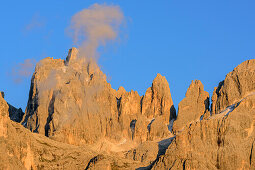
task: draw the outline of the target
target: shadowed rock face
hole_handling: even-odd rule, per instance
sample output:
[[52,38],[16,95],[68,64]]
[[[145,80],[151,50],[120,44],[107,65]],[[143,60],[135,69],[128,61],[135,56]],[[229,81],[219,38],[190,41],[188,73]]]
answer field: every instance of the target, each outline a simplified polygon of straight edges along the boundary
[[178,116],[176,121],[174,121],[173,130],[173,131],[177,131],[180,130],[191,123],[191,122],[199,120],[202,115],[208,111],[209,111],[209,96],[208,92],[204,91],[204,89],[203,85],[200,80],[195,80],[194,82],[193,80],[186,93],[186,94],[185,98],[179,103],[178,112]]
[[[11,105],[12,104],[7,103],[8,105],[8,110],[9,118],[14,121],[19,123],[21,122],[24,115],[24,113],[21,108],[18,109]],[[1,96],[3,100],[5,96],[4,93],[5,92],[0,92],[0,98]]]
[[[147,140],[160,139],[166,137],[172,134],[167,130],[170,118],[175,118],[175,111],[172,100],[168,83],[164,77],[158,74],[143,98],[134,91],[128,92],[122,87],[117,91],[111,88],[111,85],[106,81],[106,77],[101,71],[94,61],[86,59],[77,58],[77,49],[72,48],[69,53],[65,61],[59,59],[47,58],[39,62],[37,65],[31,81],[31,85],[28,103],[25,115],[22,124],[33,132],[43,134],[56,140],[76,145],[85,144],[92,144],[106,137],[107,138],[115,141],[126,140],[130,140],[139,143]],[[152,124],[153,130],[149,131],[147,127],[152,119],[159,119],[154,123],[162,124],[160,129]],[[165,129],[162,133],[162,128]]]
[[23,112],[21,108],[18,109],[11,105],[11,104],[7,104],[9,105],[9,115],[10,119],[16,122],[20,123],[22,120],[25,113]]

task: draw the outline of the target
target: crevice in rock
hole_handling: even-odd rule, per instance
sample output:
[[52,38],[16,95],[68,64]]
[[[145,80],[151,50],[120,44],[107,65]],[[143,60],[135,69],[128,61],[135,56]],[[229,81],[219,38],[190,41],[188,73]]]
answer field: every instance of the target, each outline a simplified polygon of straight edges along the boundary
[[118,120],[119,120],[121,113],[120,107],[121,103],[121,101],[122,97],[118,98],[116,96],[117,106],[118,116]]
[[142,96],[140,103],[140,111],[142,114],[142,108],[144,96]]
[[36,127],[33,131],[31,127],[30,126],[30,130],[34,132],[34,133],[38,133],[38,129],[40,125],[37,111],[36,114]]
[[[159,142],[158,143],[159,150],[156,158],[151,164],[145,167],[142,167],[136,169],[138,170],[148,170],[152,169],[155,164],[159,161],[162,155],[165,155],[165,153],[169,146],[174,140],[177,137],[175,136],[161,141]],[[175,162],[174,160],[174,162],[170,169],[174,166]]]
[[50,124],[52,120],[53,117],[52,117],[54,113],[54,105],[55,101],[56,93],[54,92],[50,101],[48,109],[48,114],[47,121],[45,125],[45,136],[49,137],[49,132],[52,130],[54,129],[50,129]]
[[132,134],[132,139],[133,141],[135,130],[135,125],[137,120],[135,119],[130,122],[130,127]]
[[163,100],[164,102],[163,98],[163,96],[160,100],[160,115],[163,115]]
[[175,120],[177,119],[176,110],[173,104],[170,109],[170,119],[169,117],[170,120],[168,121]]
[[210,108],[210,101],[208,96],[207,98],[204,102],[205,108],[205,112],[204,112],[205,114],[207,110],[208,112],[210,110],[209,106]]
[[183,170],[187,169],[185,168],[186,162],[186,160],[184,160],[183,165]]
[[225,120],[226,122],[226,117],[224,117],[220,120],[222,121],[218,121],[217,130],[217,146],[218,144],[217,151],[217,157],[216,168],[218,169],[222,168],[220,166],[220,152],[221,154],[220,150],[220,147],[224,147],[225,137],[225,136],[227,129],[225,125],[226,124]]
[[215,108],[212,107],[213,103],[213,102],[212,100],[211,105],[210,111],[212,114],[214,108],[214,112],[216,112],[216,110],[220,109],[219,103],[218,102],[220,94],[219,92],[224,84],[224,80],[220,82],[219,83],[216,89],[215,93],[217,97],[216,96],[216,101],[213,101],[215,102],[214,105],[215,103]]
[[149,124],[148,123],[147,129],[150,134],[151,127],[151,124],[155,121],[155,117],[154,120],[153,118]]
[[224,129],[225,122],[226,118],[224,117],[221,121],[220,123],[220,121],[218,122],[217,133],[217,139],[218,149],[220,148],[218,147],[223,147],[224,145],[225,134],[227,129]]
[[137,160],[135,159],[136,155],[136,149],[134,149],[133,154],[133,160]]
[[[38,102],[38,91],[37,87],[35,90],[35,94],[33,98],[33,90],[35,85],[34,82],[35,77],[34,74],[31,80],[31,85],[29,93],[29,97],[28,99],[26,111],[26,115],[21,124],[25,127],[31,130],[30,131],[34,130],[31,128],[33,127],[28,127],[28,126],[27,122],[30,117],[34,114],[36,114],[36,117],[38,117],[37,113],[36,112],[37,109],[39,105]],[[37,119],[38,121],[38,118]]]
[[200,121],[202,121],[204,117],[204,114],[200,116]]
[[220,168],[219,155],[217,153],[217,158],[216,167],[217,169],[221,169]]
[[91,74],[90,76],[90,80],[92,80],[94,76],[94,74]]
[[152,103],[154,99],[154,94],[153,85],[152,83],[151,92],[152,92],[151,95],[151,103]]
[[104,156],[102,155],[98,155],[96,156],[91,159],[90,160],[85,169],[86,170],[91,169],[89,168],[93,168],[94,165],[99,161],[104,159]]
[[250,162],[249,161],[251,167],[252,161],[253,148],[254,140],[252,143],[250,154],[249,160]]
[[89,72],[90,68],[90,62],[88,62],[87,67],[87,74],[90,75],[90,70]]

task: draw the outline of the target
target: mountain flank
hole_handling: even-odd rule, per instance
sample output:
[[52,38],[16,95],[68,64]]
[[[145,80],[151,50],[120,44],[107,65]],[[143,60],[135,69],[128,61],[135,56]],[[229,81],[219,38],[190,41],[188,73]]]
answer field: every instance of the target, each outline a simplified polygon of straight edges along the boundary
[[169,85],[165,77],[159,74],[155,78],[142,97],[135,91],[128,92],[122,87],[115,91],[106,80],[106,76],[92,59],[79,57],[79,51],[75,48],[71,48],[65,60],[49,58],[45,58],[38,63],[32,76],[28,102],[25,113],[5,101],[3,92],[1,92],[0,99],[0,169],[255,169],[255,153],[253,145],[255,140],[255,60],[249,60],[242,63],[231,72],[227,74],[225,79],[216,86],[210,101],[209,93],[205,91],[202,82],[198,80],[192,81],[183,100],[179,103],[177,114],[171,95]]

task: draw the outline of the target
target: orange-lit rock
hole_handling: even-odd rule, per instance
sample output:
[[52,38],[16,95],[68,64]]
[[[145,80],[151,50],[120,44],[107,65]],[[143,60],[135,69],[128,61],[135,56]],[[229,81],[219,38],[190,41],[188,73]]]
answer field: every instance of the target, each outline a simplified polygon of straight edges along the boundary
[[177,131],[180,130],[191,123],[195,121],[198,121],[208,110],[209,112],[209,96],[208,92],[204,91],[204,87],[200,80],[196,80],[191,82],[191,84],[187,90],[185,98],[179,103],[177,120],[174,123],[173,127],[173,131]]
[[[26,113],[23,119],[22,124],[33,132],[39,133],[58,141],[76,145],[89,144],[93,144],[102,139],[106,138],[117,142],[123,139],[137,143],[154,139],[154,134],[159,138],[166,137],[172,134],[167,131],[170,118],[175,118],[175,111],[172,100],[168,83],[165,78],[158,74],[150,87],[143,98],[136,91],[126,92],[124,88],[120,87],[118,91],[112,89],[110,84],[106,80],[106,76],[102,72],[94,61],[83,58],[77,58],[78,49],[70,49],[66,60],[47,58],[39,62],[37,65],[31,81],[31,86]],[[158,129],[157,133],[149,133],[148,126],[153,117],[159,120],[166,132],[161,132],[162,128]],[[153,127],[154,132],[157,127]]]

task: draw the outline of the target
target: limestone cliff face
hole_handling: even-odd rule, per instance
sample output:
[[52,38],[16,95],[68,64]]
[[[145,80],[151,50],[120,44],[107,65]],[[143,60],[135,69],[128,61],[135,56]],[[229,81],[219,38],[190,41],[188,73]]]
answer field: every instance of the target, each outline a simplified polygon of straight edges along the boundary
[[74,60],[69,56],[73,57],[74,55],[69,53],[67,61],[49,58],[44,59],[37,65],[32,79],[29,99],[23,125],[32,131],[37,132],[46,136],[53,137],[57,140],[66,142],[72,144],[92,143],[100,139],[101,136],[110,136],[114,138],[119,138],[118,134],[114,133],[119,128],[115,122],[117,122],[117,107],[115,93],[116,93],[106,81],[105,75],[101,72],[96,64],[91,61],[82,61]]
[[19,124],[9,119],[8,106],[7,102],[3,98],[0,94],[0,169],[15,169],[28,170],[32,169],[36,170],[43,169],[108,169],[125,169],[138,168],[141,163],[126,159],[117,156],[113,154],[109,155],[105,154],[100,154],[94,151],[90,148],[86,146],[76,146],[63,143],[52,140],[45,136],[40,134],[32,133],[30,131]]
[[[39,62],[37,65],[31,81],[31,85],[28,103],[25,115],[22,124],[33,132],[43,134],[55,140],[77,145],[86,144],[92,144],[104,138],[116,141],[129,140],[139,143],[144,141],[162,138],[171,135],[167,129],[170,118],[175,118],[175,112],[170,92],[169,86],[165,78],[158,74],[152,84],[152,87],[148,89],[144,97],[142,97],[135,91],[128,92],[122,87],[117,91],[111,88],[111,85],[106,81],[106,77],[92,60],[77,58],[77,49],[72,48],[69,52],[66,60],[47,58]],[[162,128],[158,129],[153,125],[152,120],[154,118],[161,122],[165,131],[161,132]],[[153,130],[149,130],[148,125],[152,124]]]
[[174,121],[173,130],[173,131],[177,131],[180,130],[191,123],[191,122],[199,120],[203,114],[209,111],[209,93],[205,91],[204,90],[203,84],[199,80],[195,80],[194,82],[193,80],[186,93],[186,94],[185,98],[179,103],[178,112],[178,116],[176,121]]
[[212,98],[212,115],[200,121],[193,122],[184,128],[182,132],[178,133],[173,141],[168,148],[165,155],[158,157],[153,165],[153,169],[205,169],[255,169],[254,145],[255,133],[254,129],[255,125],[255,102],[254,83],[254,76],[255,60],[250,60],[241,64],[228,74],[223,82],[220,82],[218,87],[214,91]]
[[[255,109],[254,76],[255,60],[250,60],[241,64],[230,73],[225,78],[214,91],[212,98],[212,110],[209,112],[209,96],[200,81],[192,81],[184,99],[180,102],[177,121],[168,83],[163,76],[158,75],[144,96],[140,96],[136,91],[127,92],[122,86],[117,91],[112,89],[105,76],[93,61],[77,58],[77,50],[72,47],[66,60],[47,58],[38,63],[32,78],[27,108],[21,124],[11,120],[11,116],[21,114],[4,100],[4,93],[0,92],[0,169],[137,169],[223,169],[255,169],[255,152],[254,148],[255,134]],[[170,131],[174,119],[173,125],[174,135]]]
[[164,122],[167,124],[169,123],[170,119],[174,119],[176,116],[175,110],[171,96],[169,85],[167,81],[164,77],[159,74],[157,74],[157,76],[154,80],[152,84],[152,87],[148,88],[142,101],[142,114],[145,115],[149,118],[156,118],[157,116],[161,116],[164,118]]
[[255,112],[255,96],[253,95],[239,101],[240,102],[231,109],[219,114],[214,115],[208,119],[192,123],[189,127],[185,128],[183,132],[176,136],[175,140],[171,144],[167,150],[165,155],[159,158],[155,164],[153,169],[195,169],[255,169],[254,141],[255,137],[254,124],[255,120],[254,116]]
[[9,109],[7,102],[4,99],[4,94],[5,93],[1,92],[0,99],[0,136],[7,136],[7,126],[8,126],[6,122],[8,121],[9,117],[9,113],[8,109]]
[[[64,145],[50,140],[43,136],[33,134],[19,124],[10,120],[9,115],[9,107],[7,103],[0,94],[0,161],[0,165],[1,169],[45,169],[68,168],[77,168],[75,169],[83,168],[90,160],[94,153],[88,149],[84,151],[82,148],[76,148],[70,145]],[[76,157],[75,159],[71,158],[72,157],[67,158],[70,154]],[[79,152],[83,150],[79,155],[75,152]]]
[[214,91],[212,99],[212,114],[216,114],[224,110],[226,107],[231,105],[237,102],[239,99],[251,94],[251,93],[255,92],[255,59],[251,59],[253,60],[248,60],[242,63],[238,66],[231,72],[227,75],[224,81],[220,82],[218,87],[214,89]]

